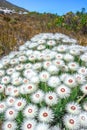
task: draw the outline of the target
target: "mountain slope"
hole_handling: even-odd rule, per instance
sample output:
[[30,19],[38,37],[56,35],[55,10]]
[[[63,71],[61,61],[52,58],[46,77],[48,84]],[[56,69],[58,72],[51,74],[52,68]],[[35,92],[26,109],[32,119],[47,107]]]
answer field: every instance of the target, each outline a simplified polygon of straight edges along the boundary
[[13,9],[16,11],[28,11],[26,9],[19,7],[11,3],[6,0],[0,0],[0,7],[4,9],[4,8]]

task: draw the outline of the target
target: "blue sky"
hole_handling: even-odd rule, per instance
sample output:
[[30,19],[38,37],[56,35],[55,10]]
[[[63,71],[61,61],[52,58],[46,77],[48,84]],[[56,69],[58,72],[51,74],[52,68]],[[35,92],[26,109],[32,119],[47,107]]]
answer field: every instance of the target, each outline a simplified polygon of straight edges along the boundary
[[87,13],[87,0],[7,0],[10,2],[24,8],[29,10],[30,11],[34,11],[44,13],[42,12],[47,12],[48,14],[48,12],[56,14],[54,13],[57,13],[58,15],[62,15],[70,11],[75,12],[79,10],[80,12],[82,8],[85,8]]

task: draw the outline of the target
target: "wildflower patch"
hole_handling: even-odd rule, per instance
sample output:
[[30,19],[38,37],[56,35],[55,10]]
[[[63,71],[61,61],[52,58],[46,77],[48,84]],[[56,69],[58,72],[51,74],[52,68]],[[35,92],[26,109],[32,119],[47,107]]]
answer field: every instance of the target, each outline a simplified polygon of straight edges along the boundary
[[20,46],[18,51],[12,52],[8,55],[4,57],[0,60],[0,120],[2,123],[2,130],[87,130],[87,47],[84,47],[77,44],[77,41],[65,35],[57,33],[54,34],[50,33],[42,33],[35,36],[25,43],[24,45]]

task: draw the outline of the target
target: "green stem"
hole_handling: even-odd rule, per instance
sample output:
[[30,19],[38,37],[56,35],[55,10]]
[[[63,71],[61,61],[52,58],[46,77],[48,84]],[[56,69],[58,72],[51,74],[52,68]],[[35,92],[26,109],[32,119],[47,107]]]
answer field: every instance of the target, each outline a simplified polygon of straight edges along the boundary
[[83,100],[86,95],[85,93],[84,95],[80,97],[81,98],[77,100],[78,103],[82,102],[80,101]]

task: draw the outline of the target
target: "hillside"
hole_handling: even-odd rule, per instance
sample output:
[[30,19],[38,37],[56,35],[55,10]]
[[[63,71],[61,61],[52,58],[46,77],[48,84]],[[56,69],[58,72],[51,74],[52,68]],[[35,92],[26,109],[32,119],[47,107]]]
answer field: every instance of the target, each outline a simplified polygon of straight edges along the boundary
[[8,53],[12,50],[16,50],[18,47],[19,46],[24,43],[24,42],[28,40],[35,35],[39,33],[47,32],[51,32],[53,33],[57,32],[69,35],[69,36],[78,40],[79,44],[83,45],[87,45],[87,14],[82,12],[77,12],[77,14],[70,12],[63,16],[60,16],[48,13],[49,14],[43,13],[45,14],[41,14],[36,12],[29,12],[28,14],[24,15],[25,14],[19,15],[21,14],[4,15],[0,15],[0,30],[1,28],[0,35],[0,55],[3,55]]
[[0,7],[6,9],[4,8],[12,9],[10,10],[14,9],[16,11],[28,11],[26,9],[19,7],[11,3],[6,0],[0,0]]

